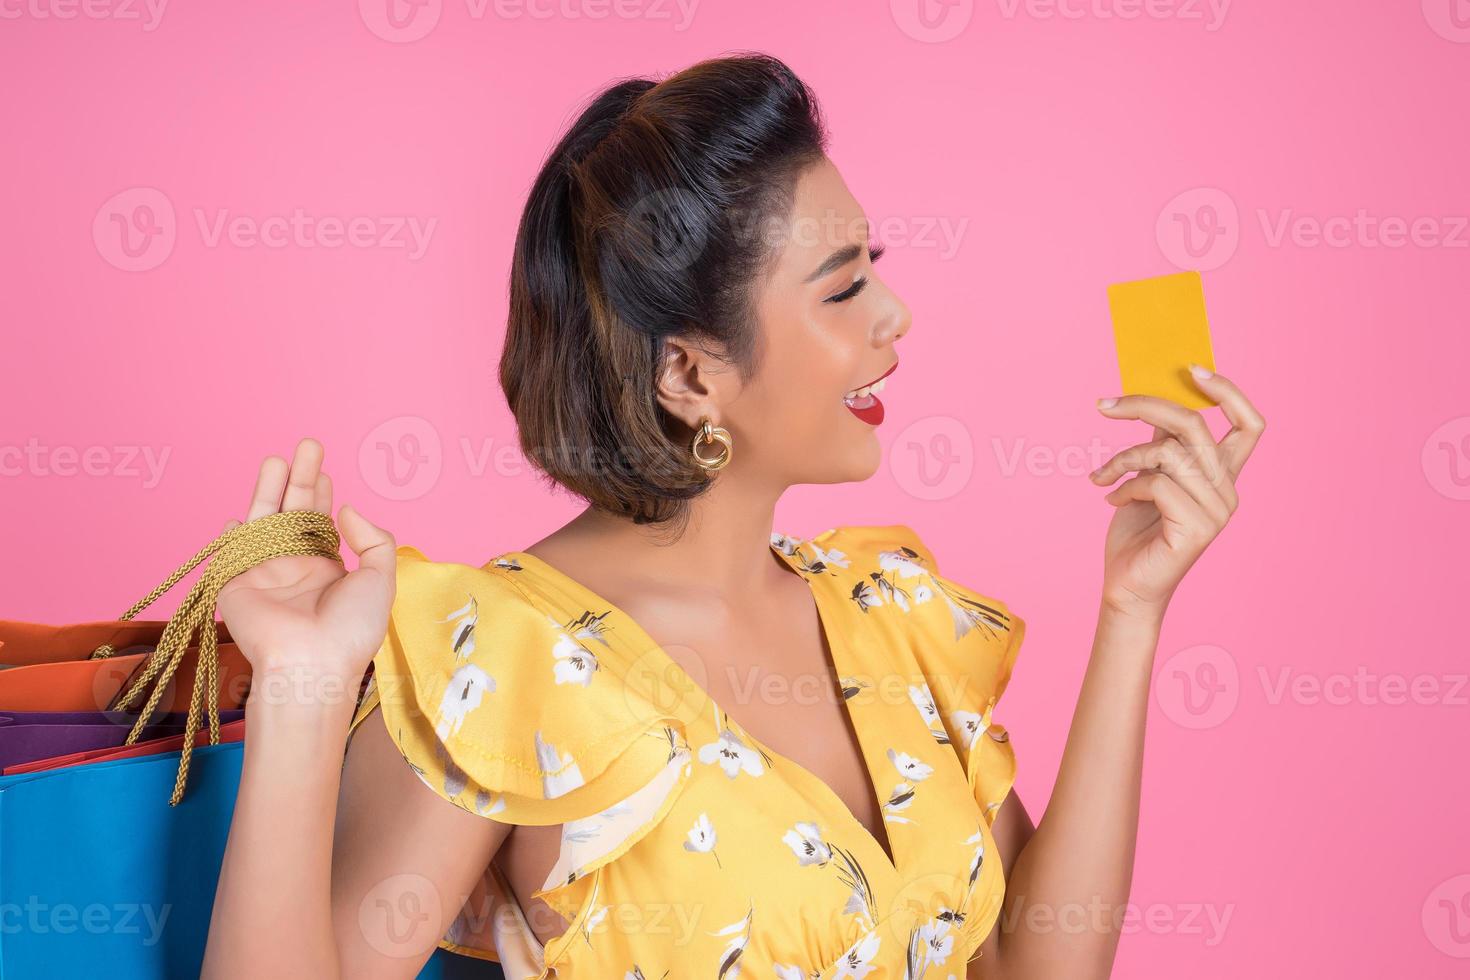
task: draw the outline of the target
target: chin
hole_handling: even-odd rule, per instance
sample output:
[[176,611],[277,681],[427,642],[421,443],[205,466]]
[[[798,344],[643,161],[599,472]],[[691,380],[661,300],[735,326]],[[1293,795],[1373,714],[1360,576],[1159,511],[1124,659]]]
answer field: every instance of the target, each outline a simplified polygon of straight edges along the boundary
[[822,467],[822,472],[803,482],[829,484],[865,481],[877,473],[883,463],[883,452],[875,431],[871,430],[858,441],[838,447],[839,452],[828,459],[828,465]]

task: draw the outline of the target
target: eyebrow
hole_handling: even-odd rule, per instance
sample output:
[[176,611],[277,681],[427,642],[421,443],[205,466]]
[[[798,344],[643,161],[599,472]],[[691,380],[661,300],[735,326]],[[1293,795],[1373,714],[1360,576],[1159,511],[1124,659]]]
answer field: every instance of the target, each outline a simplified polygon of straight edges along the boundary
[[812,273],[803,282],[810,283],[818,280],[857,259],[866,250],[866,246],[857,244],[850,244],[834,252]]

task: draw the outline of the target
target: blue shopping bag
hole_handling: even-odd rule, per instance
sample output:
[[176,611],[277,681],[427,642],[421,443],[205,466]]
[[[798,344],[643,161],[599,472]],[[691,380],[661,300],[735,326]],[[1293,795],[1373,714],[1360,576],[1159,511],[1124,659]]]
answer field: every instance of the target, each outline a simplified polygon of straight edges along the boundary
[[[239,783],[243,742],[197,747],[192,754],[188,791],[177,806],[169,805],[181,754],[176,752],[0,778],[0,980],[37,980],[61,977],[154,978],[198,978],[204,952],[215,889]],[[500,979],[496,965],[440,950],[419,974],[420,980]]]

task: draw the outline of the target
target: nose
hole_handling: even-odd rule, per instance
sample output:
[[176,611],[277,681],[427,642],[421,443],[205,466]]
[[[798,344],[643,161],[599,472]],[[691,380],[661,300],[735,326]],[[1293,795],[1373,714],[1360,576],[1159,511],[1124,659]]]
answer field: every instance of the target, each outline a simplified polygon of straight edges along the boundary
[[889,292],[887,296],[887,302],[876,323],[873,340],[874,346],[881,347],[894,343],[905,335],[912,325],[912,315],[908,307],[896,294]]

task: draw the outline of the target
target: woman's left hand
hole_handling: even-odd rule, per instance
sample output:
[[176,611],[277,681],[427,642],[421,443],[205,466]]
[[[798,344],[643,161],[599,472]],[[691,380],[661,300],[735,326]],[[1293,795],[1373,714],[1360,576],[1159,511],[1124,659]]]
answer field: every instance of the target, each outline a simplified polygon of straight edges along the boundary
[[1103,603],[1107,609],[1160,620],[1173,592],[1193,563],[1224,527],[1238,506],[1235,481],[1265,429],[1265,420],[1235,384],[1220,375],[1195,372],[1197,386],[1218,403],[1233,427],[1217,445],[1200,413],[1167,399],[1138,394],[1100,401],[1098,409],[1111,418],[1142,420],[1154,424],[1154,440],[1119,452],[1090,476],[1095,483],[1106,486],[1132,470],[1139,473],[1112,490],[1105,499],[1118,508],[1109,526],[1105,546]]

